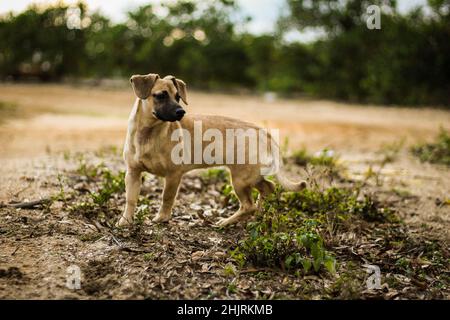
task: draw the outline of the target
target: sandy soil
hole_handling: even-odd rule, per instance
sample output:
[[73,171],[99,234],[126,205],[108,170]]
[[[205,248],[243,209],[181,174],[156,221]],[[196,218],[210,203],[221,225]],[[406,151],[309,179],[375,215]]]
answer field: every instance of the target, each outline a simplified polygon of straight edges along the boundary
[[[440,126],[450,128],[450,112],[430,109],[417,109],[348,105],[327,101],[293,100],[283,100],[267,101],[257,96],[212,94],[193,91],[189,93],[189,104],[186,108],[187,112],[224,115],[255,122],[266,127],[280,129],[281,139],[289,138],[289,146],[293,149],[305,146],[314,150],[320,150],[326,147],[346,151],[376,151],[384,143],[405,139],[409,142],[429,139],[435,134]],[[82,150],[94,150],[106,145],[121,145],[126,128],[126,119],[134,101],[133,93],[130,88],[116,89],[106,89],[57,85],[0,85],[0,101],[16,103],[20,108],[20,114],[33,116],[23,119],[14,119],[0,127],[1,158],[26,157],[44,154],[49,151]]]
[[[189,93],[187,112],[226,115],[255,122],[265,127],[280,129],[281,141],[288,139],[288,145],[291,152],[304,146],[313,152],[327,148],[336,150],[350,177],[360,180],[371,164],[376,169],[381,150],[383,145],[404,140],[405,144],[397,159],[382,169],[383,191],[406,191],[412,197],[403,204],[402,217],[409,226],[428,225],[429,233],[447,243],[450,229],[450,211],[448,205],[439,205],[450,198],[450,172],[447,167],[420,163],[408,153],[408,146],[418,142],[429,140],[436,134],[440,126],[450,130],[450,112],[442,110],[349,105],[326,101],[298,100],[282,100],[268,101],[258,96],[203,93],[194,91]],[[0,85],[0,102],[13,103],[18,107],[14,117],[0,119],[0,182],[0,202],[23,201],[47,197],[58,191],[57,175],[70,167],[62,154],[72,155],[76,152],[96,151],[114,146],[120,151],[124,139],[128,115],[134,99],[131,89],[125,87],[112,89],[104,88],[74,87],[63,85]],[[17,289],[0,296],[18,298],[22,297],[31,298],[81,298],[64,290],[65,267],[73,260],[80,259],[86,244],[82,242],[75,256],[58,252],[72,252],[75,241],[71,242],[71,227],[79,229],[83,227],[66,221],[65,215],[53,216],[44,210],[35,217],[34,212],[6,210],[2,214],[1,222],[6,225],[31,221],[37,222],[47,219],[52,222],[51,226],[32,227],[32,233],[18,235],[17,245],[9,240],[0,244],[3,248],[0,257],[0,266],[20,266],[20,270],[2,269],[8,280],[4,285]],[[106,241],[94,242],[96,253],[100,254],[105,263],[85,266],[98,273],[107,274],[108,250],[113,250]],[[177,224],[184,230],[183,214],[179,213]],[[142,297],[134,291],[134,295],[120,295],[117,297]],[[202,227],[208,236],[214,237],[208,228]],[[95,297],[111,297],[96,292]],[[197,297],[195,293],[181,297]],[[32,272],[39,272],[39,277],[32,276]],[[37,281],[43,277],[49,281]],[[124,284],[120,290],[128,290]],[[220,245],[217,250],[224,250]]]

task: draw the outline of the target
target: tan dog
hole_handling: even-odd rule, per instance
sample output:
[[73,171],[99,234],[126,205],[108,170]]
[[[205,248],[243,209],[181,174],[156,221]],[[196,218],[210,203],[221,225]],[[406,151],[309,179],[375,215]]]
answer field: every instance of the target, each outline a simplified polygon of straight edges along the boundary
[[[217,162],[211,165],[211,161],[203,160],[199,163],[188,163],[176,164],[173,160],[173,149],[180,143],[172,140],[172,135],[175,130],[182,129],[189,133],[194,134],[195,128],[195,122],[200,123],[204,129],[217,129],[225,135],[228,129],[235,129],[242,134],[238,129],[261,129],[255,125],[235,119],[220,116],[188,115],[184,116],[185,112],[179,103],[180,99],[187,105],[187,94],[185,82],[172,76],[161,78],[157,74],[133,75],[130,80],[137,99],[129,118],[127,135],[124,150],[124,158],[127,169],[125,181],[126,185],[126,205],[125,210],[117,225],[122,226],[132,223],[140,191],[141,181],[141,172],[146,171],[165,178],[162,204],[153,222],[164,222],[170,219],[174,202],[182,176],[187,172],[194,169],[217,166]],[[219,222],[218,226],[224,226],[237,222],[242,216],[255,212],[257,208],[252,197],[252,189],[255,188],[260,192],[260,196],[264,196],[274,191],[274,184],[264,178],[261,174],[262,163],[245,164],[226,164],[226,154],[221,154],[221,162],[227,166],[231,174],[232,184],[240,203],[240,209],[230,217]],[[275,172],[276,176],[281,185],[288,190],[297,191],[306,187],[306,182],[294,183],[285,178],[280,172]],[[242,144],[240,149],[234,146],[233,153],[242,151]],[[245,148],[247,157],[250,158],[250,148]],[[193,145],[190,152],[194,153]],[[202,146],[208,145],[203,141]]]

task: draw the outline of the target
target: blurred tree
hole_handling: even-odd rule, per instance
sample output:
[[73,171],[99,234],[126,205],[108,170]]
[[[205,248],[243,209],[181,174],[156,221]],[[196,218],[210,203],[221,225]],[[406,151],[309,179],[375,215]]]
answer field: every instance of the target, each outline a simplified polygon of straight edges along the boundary
[[[319,41],[315,47],[315,55],[322,57],[318,65],[321,69],[318,76],[314,78],[311,92],[328,97],[347,100],[391,104],[439,104],[449,105],[450,80],[449,21],[449,0],[430,0],[429,4],[433,11],[432,16],[425,16],[421,7],[406,15],[400,15],[396,9],[396,1],[382,0],[348,0],[344,1],[334,0],[288,0],[289,15],[280,20],[280,27],[284,33],[291,28],[302,30],[308,27],[319,27],[327,32],[328,36],[325,41]],[[367,7],[374,4],[381,7],[381,30],[371,30],[366,27]],[[299,81],[292,78],[293,83]]]
[[35,76],[44,79],[61,76],[65,74],[82,74],[84,70],[83,65],[84,51],[82,50],[85,38],[83,27],[86,22],[86,7],[83,3],[79,3],[71,7],[60,5],[43,9],[36,6],[32,6],[17,16],[9,15],[0,20],[0,48],[2,75],[10,75],[16,78],[23,76]]
[[[408,14],[400,15],[396,9],[396,0],[287,0],[288,14],[279,18],[277,33],[258,35],[242,32],[249,18],[242,15],[234,0],[209,0],[197,1],[181,0],[157,5],[146,5],[129,12],[124,23],[114,23],[97,12],[89,13],[84,2],[69,6],[59,1],[55,6],[32,6],[20,14],[8,14],[0,17],[0,78],[18,78],[32,77],[44,80],[59,79],[66,76],[99,78],[108,77],[127,77],[131,74],[153,72],[176,75],[197,87],[226,89],[232,87],[244,87],[281,92],[285,94],[299,93],[313,96],[383,104],[419,104],[450,105],[450,0],[429,0],[429,9],[426,13],[421,7]],[[325,31],[326,36],[309,44],[283,41],[284,35],[292,29],[303,31],[308,28],[316,28]],[[367,7],[374,4],[381,6],[381,30],[369,30],[366,25]]]

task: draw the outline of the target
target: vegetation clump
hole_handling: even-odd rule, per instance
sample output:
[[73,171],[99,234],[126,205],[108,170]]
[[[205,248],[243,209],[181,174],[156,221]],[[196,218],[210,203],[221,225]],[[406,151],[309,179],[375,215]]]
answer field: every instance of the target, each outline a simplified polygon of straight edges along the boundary
[[336,260],[333,254],[327,249],[328,243],[333,241],[332,237],[341,227],[345,227],[345,222],[350,219],[359,219],[369,221],[386,221],[393,218],[393,213],[388,209],[381,207],[379,203],[370,196],[366,196],[362,199],[358,199],[357,193],[349,189],[332,187],[323,191],[316,188],[304,190],[300,192],[284,192],[279,188],[264,200],[255,221],[247,224],[247,237],[240,241],[232,253],[232,257],[242,266],[247,262],[257,266],[278,267],[285,269],[303,270],[304,273],[317,272],[324,270],[334,273]]
[[443,129],[441,129],[434,142],[420,145],[416,146],[411,149],[412,153],[417,157],[423,162],[427,162],[446,165],[450,167],[450,133]]
[[338,161],[337,157],[332,150],[325,149],[313,155],[308,152],[306,148],[303,148],[293,153],[293,157],[294,161],[297,165],[304,166],[308,164],[319,166],[331,167],[332,168],[336,167]]
[[69,206],[69,211],[73,213],[80,213],[89,218],[94,217],[105,218],[105,209],[108,209],[109,200],[115,196],[122,194],[125,190],[125,172],[122,170],[114,171],[107,167],[105,164],[101,163],[97,165],[89,164],[88,165],[84,159],[79,160],[79,165],[76,171],[84,180],[94,184],[91,191],[91,186],[88,190],[88,197]]

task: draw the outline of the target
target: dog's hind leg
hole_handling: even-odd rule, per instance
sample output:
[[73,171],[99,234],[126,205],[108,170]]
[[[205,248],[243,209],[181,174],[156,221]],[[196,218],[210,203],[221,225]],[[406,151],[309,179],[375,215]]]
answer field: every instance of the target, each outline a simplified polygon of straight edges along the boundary
[[238,211],[228,218],[220,220],[216,226],[223,227],[235,223],[242,219],[246,215],[251,214],[257,210],[252,195],[252,185],[244,182],[243,179],[237,178],[234,175],[232,178],[232,182],[236,196],[238,197],[240,203],[240,207]]
[[267,196],[275,191],[275,184],[271,181],[270,181],[263,178],[256,184],[255,188],[256,187],[260,193],[261,197],[263,198]]
[[263,177],[255,186],[259,192],[257,203],[258,210],[261,210],[263,199],[275,191],[275,184],[271,181],[267,180]]
[[169,176],[165,177],[164,189],[163,194],[162,204],[157,215],[153,218],[152,222],[165,222],[170,220],[172,212],[172,207],[174,203],[178,190],[182,175],[177,173]]
[[141,171],[139,170],[128,168],[126,174],[125,178],[126,194],[126,204],[124,212],[117,224],[119,227],[127,225],[132,223],[140,191],[141,183]]

